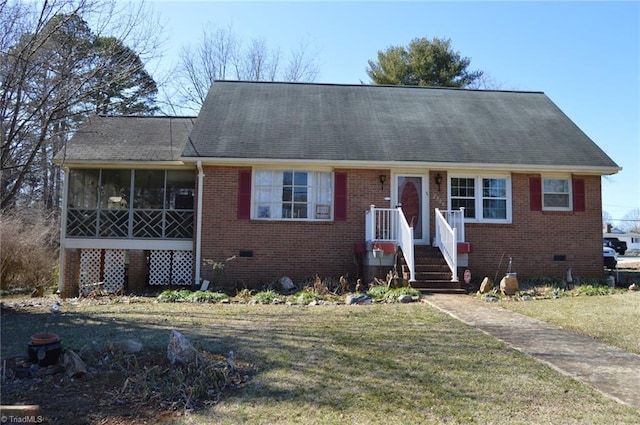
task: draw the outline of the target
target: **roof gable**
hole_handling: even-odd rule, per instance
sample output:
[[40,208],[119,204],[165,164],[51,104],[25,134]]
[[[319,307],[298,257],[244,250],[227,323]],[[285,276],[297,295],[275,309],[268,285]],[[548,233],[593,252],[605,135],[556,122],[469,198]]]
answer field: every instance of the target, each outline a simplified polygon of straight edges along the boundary
[[617,167],[615,163],[560,110],[543,92],[492,91],[419,87],[215,81],[211,88],[183,153],[184,157],[343,161],[382,161],[448,163],[509,164],[540,166]]

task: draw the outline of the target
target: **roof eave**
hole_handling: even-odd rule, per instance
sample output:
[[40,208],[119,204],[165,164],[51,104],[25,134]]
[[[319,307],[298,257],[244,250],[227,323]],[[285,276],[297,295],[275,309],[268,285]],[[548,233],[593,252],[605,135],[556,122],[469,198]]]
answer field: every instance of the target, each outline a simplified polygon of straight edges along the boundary
[[493,164],[481,163],[428,162],[422,161],[368,161],[346,160],[342,161],[328,160],[290,159],[246,158],[222,158],[200,157],[182,157],[184,163],[202,161],[202,165],[231,165],[235,166],[270,165],[288,165],[301,166],[305,165],[336,168],[377,168],[420,168],[445,170],[449,169],[462,170],[515,171],[521,173],[560,172],[569,172],[579,174],[602,175],[610,175],[618,173],[623,168],[618,166],[596,166],[562,165],[515,164],[507,163],[497,163]]

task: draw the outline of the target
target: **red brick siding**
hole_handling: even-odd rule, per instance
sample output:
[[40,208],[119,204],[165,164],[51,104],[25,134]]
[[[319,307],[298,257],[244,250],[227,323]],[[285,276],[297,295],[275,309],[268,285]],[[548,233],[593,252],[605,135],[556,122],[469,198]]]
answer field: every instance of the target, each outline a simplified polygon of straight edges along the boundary
[[66,249],[64,255],[65,262],[64,273],[61,291],[62,298],[68,298],[77,297],[79,292],[80,249]]
[[[354,243],[364,241],[365,231],[365,213],[371,204],[387,208],[390,203],[383,198],[389,195],[390,176],[386,170],[335,170],[347,172],[347,221],[319,222],[302,222],[243,220],[237,220],[238,171],[242,168],[230,167],[205,167],[203,205],[202,258],[221,261],[244,250],[253,251],[253,258],[239,258],[226,264],[223,286],[256,286],[271,282],[285,275],[297,282],[303,282],[317,273],[322,277],[337,277],[347,272],[354,279],[358,271],[354,261]],[[208,266],[202,265],[202,279],[211,279],[212,273]],[[380,185],[379,174],[388,175],[383,191]]]
[[145,250],[130,250],[129,253],[128,282],[128,291],[135,293],[145,292],[147,280],[147,270],[148,270]]
[[[512,224],[480,224],[466,223],[465,228],[466,239],[473,244],[473,253],[469,255],[469,267],[477,279],[487,275],[493,279],[496,273],[500,276],[505,272],[510,256],[513,260],[513,271],[517,272],[519,277],[534,277],[538,276],[559,277],[565,276],[566,270],[571,266],[574,276],[595,278],[602,276],[603,265],[601,242],[601,185],[599,176],[579,176],[584,179],[585,191],[585,212],[565,212],[531,211],[529,188],[529,178],[538,175],[512,174],[513,214]],[[566,261],[554,261],[554,255],[566,255]],[[498,268],[503,255],[502,265]]]

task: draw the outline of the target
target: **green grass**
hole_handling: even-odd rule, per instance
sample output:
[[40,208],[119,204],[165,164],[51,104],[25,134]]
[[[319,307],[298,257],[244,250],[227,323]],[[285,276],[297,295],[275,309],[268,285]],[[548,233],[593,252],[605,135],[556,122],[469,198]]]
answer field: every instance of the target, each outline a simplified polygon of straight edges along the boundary
[[2,320],[2,359],[22,354],[29,335],[44,329],[59,334],[66,348],[78,349],[88,341],[131,338],[142,342],[146,349],[166,350],[170,329],[180,330],[200,349],[222,354],[233,350],[238,361],[249,362],[257,366],[257,373],[245,387],[227,395],[218,405],[175,420],[177,424],[443,424],[573,424],[596,423],[640,424],[640,413],[610,400],[598,392],[523,355],[495,339],[457,321],[423,303],[395,304],[384,303],[367,306],[325,305],[320,306],[243,304],[163,303],[143,299],[138,302],[63,304],[61,316],[52,317],[44,307],[26,312],[5,314]]
[[547,298],[523,302],[505,299],[496,304],[513,311],[593,337],[604,342],[640,355],[640,320],[638,315],[640,311],[640,291],[633,292],[618,290],[610,294],[609,288],[603,287],[594,287],[590,286],[578,287],[572,291],[565,293],[557,299]]

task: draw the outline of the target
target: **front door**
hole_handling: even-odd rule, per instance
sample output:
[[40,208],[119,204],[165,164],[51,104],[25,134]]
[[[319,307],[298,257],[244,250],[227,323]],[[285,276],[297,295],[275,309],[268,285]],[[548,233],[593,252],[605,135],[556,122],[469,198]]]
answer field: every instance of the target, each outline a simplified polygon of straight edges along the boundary
[[418,174],[397,174],[395,177],[395,190],[394,199],[395,205],[401,206],[408,223],[413,226],[414,232],[414,242],[417,244],[428,244],[429,239],[428,230],[428,200],[427,193],[424,186],[424,182],[428,181],[424,175]]

